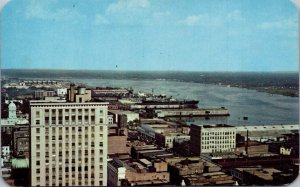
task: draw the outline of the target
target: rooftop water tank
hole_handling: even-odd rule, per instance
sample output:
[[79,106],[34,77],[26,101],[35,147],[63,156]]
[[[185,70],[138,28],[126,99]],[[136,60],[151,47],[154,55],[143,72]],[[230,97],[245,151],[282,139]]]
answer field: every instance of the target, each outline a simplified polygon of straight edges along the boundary
[[80,95],[84,95],[86,90],[86,88],[84,87],[79,87],[79,91],[78,91]]

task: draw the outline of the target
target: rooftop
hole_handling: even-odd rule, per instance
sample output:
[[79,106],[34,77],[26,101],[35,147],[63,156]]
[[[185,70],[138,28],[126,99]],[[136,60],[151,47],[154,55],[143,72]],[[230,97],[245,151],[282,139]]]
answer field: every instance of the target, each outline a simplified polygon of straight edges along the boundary
[[139,114],[128,110],[109,110],[110,113],[121,115],[124,114],[137,114],[137,115]]
[[52,107],[50,106],[56,107],[63,106],[61,107],[70,106],[77,106],[75,105],[79,106],[84,105],[89,106],[87,105],[92,106],[101,106],[110,104],[107,102],[86,102],[82,103],[70,102],[52,102],[54,103],[48,102],[36,103],[35,100],[31,100],[30,102],[30,106],[34,107],[38,107],[43,106],[41,107],[47,106],[45,105]]
[[224,124],[214,124],[212,125],[203,125],[202,127],[206,128],[210,128],[223,127],[235,127],[230,125]]
[[168,158],[164,160],[170,165],[174,166],[178,168],[183,168],[183,166],[187,166],[189,168],[195,168],[201,166],[215,166],[217,165],[207,160],[205,160],[199,157],[174,157],[172,158]]
[[274,168],[263,168],[251,167],[248,167],[244,168],[237,168],[235,169],[241,172],[246,172],[246,173],[254,175],[265,180],[273,180],[273,173],[280,173],[281,171]]

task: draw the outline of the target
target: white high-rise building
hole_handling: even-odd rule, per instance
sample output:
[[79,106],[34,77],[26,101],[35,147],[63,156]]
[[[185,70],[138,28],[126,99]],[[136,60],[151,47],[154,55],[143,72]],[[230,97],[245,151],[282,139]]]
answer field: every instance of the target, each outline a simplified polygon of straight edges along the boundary
[[192,124],[190,127],[190,138],[191,152],[196,155],[200,155],[202,153],[226,152],[232,152],[235,150],[236,146],[236,130],[234,126],[226,125],[227,124],[205,125],[196,125]]
[[107,186],[107,135],[108,131],[107,106],[108,103],[97,103],[93,102],[77,103],[72,102],[62,103],[37,103],[31,102],[30,106],[31,110],[31,117],[30,115],[31,124],[31,186]]

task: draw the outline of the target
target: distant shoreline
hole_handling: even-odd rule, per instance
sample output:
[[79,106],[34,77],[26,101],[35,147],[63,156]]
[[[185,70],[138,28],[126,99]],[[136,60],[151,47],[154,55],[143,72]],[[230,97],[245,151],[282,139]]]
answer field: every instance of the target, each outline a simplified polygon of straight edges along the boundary
[[299,76],[298,72],[221,72],[202,72],[180,71],[131,71],[109,70],[66,70],[32,69],[1,69],[1,76],[21,78],[50,79],[60,78],[75,79],[95,79],[138,80],[164,80],[168,81],[191,82],[206,84],[220,85],[224,86],[249,89],[267,93],[292,97],[299,97]]

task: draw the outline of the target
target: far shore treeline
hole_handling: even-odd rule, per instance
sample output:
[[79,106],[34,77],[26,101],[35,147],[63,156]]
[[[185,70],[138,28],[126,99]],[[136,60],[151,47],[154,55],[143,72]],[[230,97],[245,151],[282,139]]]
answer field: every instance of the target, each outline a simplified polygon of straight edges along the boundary
[[13,77],[23,79],[32,78],[36,79],[40,78],[42,79],[46,78],[53,79],[78,79],[82,78],[87,79],[119,79],[127,80],[125,79],[136,80],[169,80],[187,82],[193,82],[205,84],[214,84],[235,87],[251,89],[272,94],[278,94],[287,96],[298,97],[299,95],[299,76],[298,72],[199,72],[177,71],[133,71],[111,70],[69,70],[25,69],[3,69],[1,72],[2,76],[9,77]]

